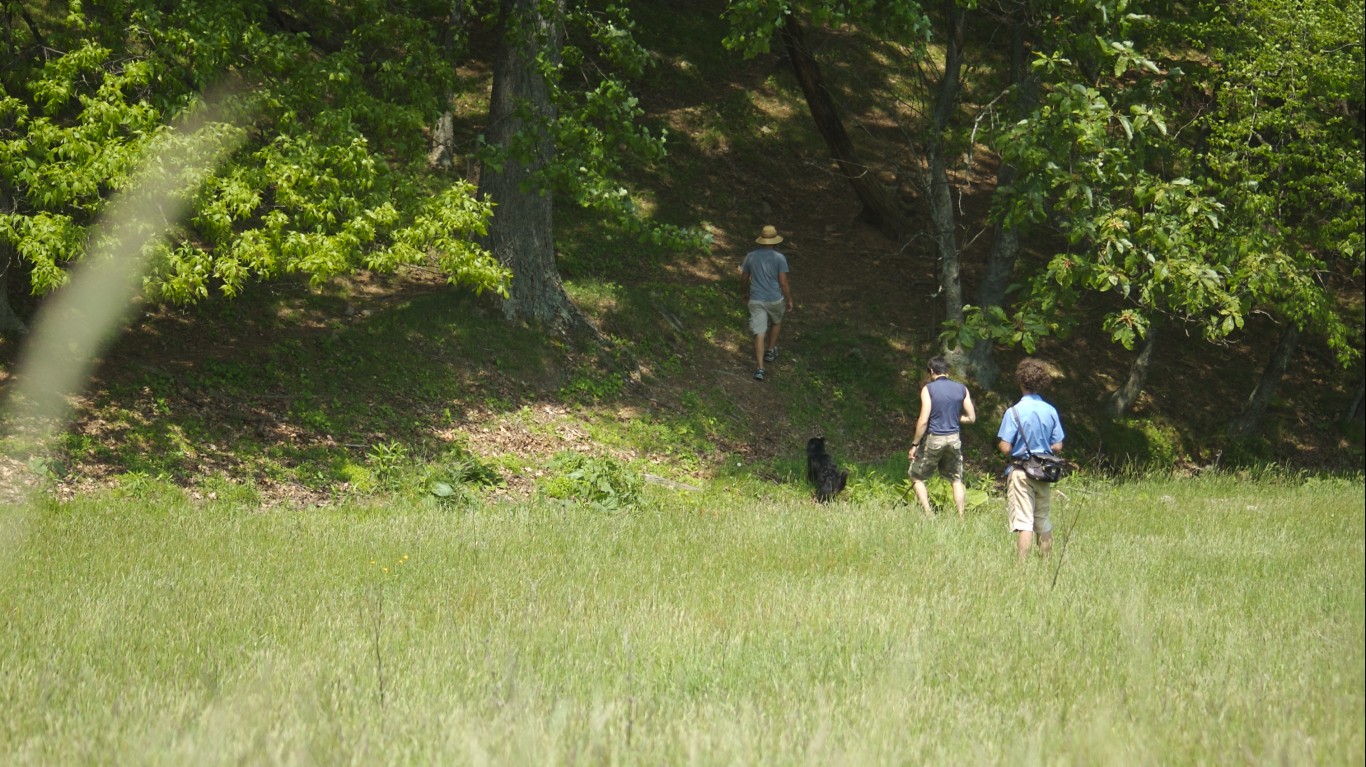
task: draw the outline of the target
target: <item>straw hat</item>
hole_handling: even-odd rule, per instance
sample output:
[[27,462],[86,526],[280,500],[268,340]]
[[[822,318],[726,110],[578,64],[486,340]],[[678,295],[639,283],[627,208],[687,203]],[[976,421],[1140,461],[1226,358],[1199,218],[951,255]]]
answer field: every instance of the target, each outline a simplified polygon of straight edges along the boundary
[[765,225],[762,230],[761,236],[754,241],[759,244],[770,245],[781,243],[783,239],[777,232],[775,227],[770,225]]

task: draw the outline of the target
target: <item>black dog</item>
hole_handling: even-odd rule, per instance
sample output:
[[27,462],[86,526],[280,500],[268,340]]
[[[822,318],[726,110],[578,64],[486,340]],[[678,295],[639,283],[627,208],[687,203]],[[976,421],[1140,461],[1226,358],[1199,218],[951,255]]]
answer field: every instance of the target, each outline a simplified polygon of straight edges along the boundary
[[845,488],[849,472],[839,469],[832,457],[825,452],[824,437],[812,437],[807,444],[807,478],[816,487],[816,500],[821,503],[827,502]]

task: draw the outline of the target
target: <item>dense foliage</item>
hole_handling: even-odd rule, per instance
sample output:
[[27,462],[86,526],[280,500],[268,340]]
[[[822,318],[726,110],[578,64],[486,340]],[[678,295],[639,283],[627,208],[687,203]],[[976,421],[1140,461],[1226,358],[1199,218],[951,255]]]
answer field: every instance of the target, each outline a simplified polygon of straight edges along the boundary
[[151,139],[213,99],[222,103],[226,117],[205,129],[243,145],[195,196],[191,220],[173,223],[173,235],[157,246],[146,290],[153,297],[185,303],[215,290],[236,295],[250,280],[300,272],[319,280],[359,268],[384,269],[432,258],[453,281],[481,289],[500,289],[508,275],[472,239],[485,229],[488,207],[475,201],[470,184],[426,172],[424,131],[445,106],[453,88],[450,4],[433,2],[261,3],[131,1],[115,3],[4,3],[4,45],[8,63],[0,72],[0,237],[9,267],[20,266],[38,295],[56,289],[86,250],[86,230],[114,190],[122,189]]
[[[1164,0],[1021,0],[1003,3],[890,3],[877,0],[734,0],[718,6],[729,31],[710,44],[758,57],[805,26],[858,31],[867,44],[901,52],[889,61],[884,111],[905,121],[905,152],[876,164],[920,169],[926,194],[980,172],[980,157],[998,159],[994,213],[998,243],[985,270],[1001,272],[1016,290],[963,299],[951,211],[935,204],[925,229],[937,233],[947,346],[1034,345],[1091,323],[1130,350],[1166,325],[1217,342],[1239,334],[1254,313],[1323,339],[1343,367],[1359,364],[1363,342],[1358,295],[1363,265],[1363,105],[1362,6],[1349,0],[1171,3]],[[453,283],[505,292],[514,269],[488,252],[491,207],[463,177],[429,162],[432,129],[456,100],[483,105],[485,87],[456,77],[457,65],[508,45],[509,3],[423,0],[271,3],[135,0],[99,3],[3,1],[5,65],[0,68],[0,265],[38,296],[58,288],[89,249],[88,228],[158,135],[215,103],[221,108],[199,139],[240,147],[193,197],[192,216],[156,245],[145,293],[155,299],[189,303],[215,291],[234,296],[254,280],[297,272],[319,280],[360,269],[391,270],[403,264],[433,262]],[[597,210],[662,248],[681,249],[703,241],[692,229],[648,223],[624,179],[662,157],[666,132],[642,127],[643,111],[629,84],[653,59],[635,37],[628,4],[547,1],[531,6],[555,34],[526,39],[549,103],[512,111],[528,129],[498,142],[463,136],[488,176],[525,159],[534,135],[548,137],[553,151],[518,190]],[[1015,260],[1020,240],[1053,250],[1041,261]],[[1074,309],[1098,294],[1108,310],[1099,321]],[[554,271],[553,249],[539,270]]]
[[1192,323],[1212,340],[1237,332],[1252,311],[1265,311],[1322,334],[1345,365],[1360,357],[1360,331],[1337,296],[1344,280],[1360,276],[1363,250],[1362,21],[1360,4],[1326,2],[1295,4],[1220,2],[1136,13],[1139,3],[1111,27],[1113,40],[1081,34],[1034,63],[1048,87],[1037,111],[1002,134],[1001,152],[1022,171],[1005,213],[1057,230],[1070,246],[1037,275],[1025,311],[1060,319],[1084,290],[1118,293],[1126,302],[1104,320],[1113,338],[1130,348],[1154,321]]

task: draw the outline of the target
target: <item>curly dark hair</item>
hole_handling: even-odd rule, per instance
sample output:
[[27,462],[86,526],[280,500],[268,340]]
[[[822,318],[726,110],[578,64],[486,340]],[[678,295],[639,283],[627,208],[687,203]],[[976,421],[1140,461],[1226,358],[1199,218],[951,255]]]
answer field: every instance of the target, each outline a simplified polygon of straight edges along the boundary
[[1052,375],[1048,366],[1043,362],[1034,358],[1025,358],[1018,363],[1016,370],[1016,380],[1023,390],[1032,393],[1038,393],[1044,391],[1052,381]]

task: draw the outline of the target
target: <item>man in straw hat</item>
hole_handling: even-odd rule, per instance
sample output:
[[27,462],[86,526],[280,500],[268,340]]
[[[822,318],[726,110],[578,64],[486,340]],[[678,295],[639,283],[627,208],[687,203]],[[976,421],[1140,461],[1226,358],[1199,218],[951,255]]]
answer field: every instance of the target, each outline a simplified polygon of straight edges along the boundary
[[750,329],[753,335],[756,366],[754,380],[763,381],[765,377],[765,364],[776,360],[779,351],[778,340],[785,312],[792,310],[793,306],[787,277],[788,267],[786,256],[772,247],[784,240],[772,225],[765,225],[756,241],[762,247],[747,253],[742,266],[742,290],[750,312]]

